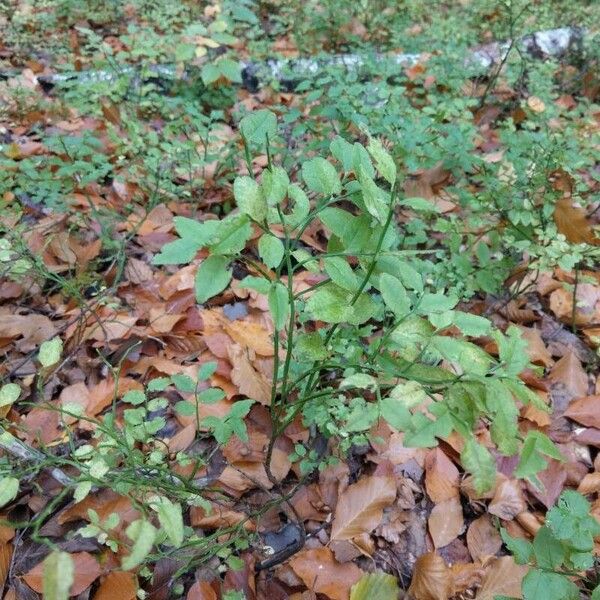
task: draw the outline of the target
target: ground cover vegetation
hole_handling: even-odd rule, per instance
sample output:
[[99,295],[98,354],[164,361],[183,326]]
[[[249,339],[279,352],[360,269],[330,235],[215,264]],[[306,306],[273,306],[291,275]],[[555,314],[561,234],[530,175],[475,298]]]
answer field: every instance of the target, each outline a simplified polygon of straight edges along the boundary
[[[600,493],[600,278],[598,8],[593,1],[297,1],[0,0],[0,92],[0,591],[5,599],[247,599],[276,598],[349,600],[411,598],[415,600],[522,598],[529,600],[600,598],[599,545]],[[575,40],[561,53],[528,51],[517,41],[527,33],[567,27]],[[484,69],[471,52],[484,44],[510,40]],[[319,69],[274,69],[272,59],[318,59]],[[332,55],[361,56],[360,69],[330,60]],[[246,65],[261,65],[260,78],[248,85]],[[402,53],[419,56],[400,65],[389,57]]]

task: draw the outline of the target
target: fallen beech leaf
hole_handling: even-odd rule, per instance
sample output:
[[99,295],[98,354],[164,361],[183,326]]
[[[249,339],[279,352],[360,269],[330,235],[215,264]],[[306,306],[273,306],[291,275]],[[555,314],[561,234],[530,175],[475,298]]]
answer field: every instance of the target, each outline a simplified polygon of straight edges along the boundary
[[120,571],[113,571],[106,576],[102,581],[93,597],[93,600],[136,600],[136,594],[138,589],[136,576],[133,573]]
[[559,232],[563,234],[569,242],[576,243],[585,243],[597,245],[600,241],[595,235],[590,223],[588,222],[586,212],[581,208],[574,205],[572,199],[569,195],[565,195],[556,202],[554,213],[553,217]]
[[19,349],[24,352],[27,352],[35,349],[43,342],[56,336],[57,330],[49,318],[43,315],[31,314],[27,315],[7,314],[0,314],[0,338],[15,338],[20,337],[24,338],[19,342]]
[[[86,552],[78,552],[70,555],[74,566],[74,580],[70,590],[70,595],[75,596],[81,593],[86,589],[100,576],[101,570],[98,562],[94,556]],[[43,593],[43,561],[35,566],[27,573],[23,577],[26,583],[35,591],[39,593]]]
[[242,346],[250,348],[260,355],[265,356],[274,356],[273,343],[270,332],[265,329],[261,324],[243,320],[236,320],[234,321],[225,321],[223,327],[225,331],[234,341]]
[[431,512],[428,522],[429,531],[436,549],[447,545],[451,542],[463,531],[464,525],[464,520],[461,503],[459,497],[455,497],[439,503],[435,505]]
[[13,552],[13,547],[12,543],[0,543],[0,590],[3,590],[8,574],[10,565]]
[[535,364],[542,365],[546,367],[551,367],[554,363],[552,357],[548,351],[542,338],[539,330],[535,328],[524,327],[520,327],[521,332],[521,336],[527,343],[527,352],[531,362]]
[[396,499],[396,483],[394,478],[390,476],[379,477],[374,476],[361,478],[357,483],[350,486],[340,495],[335,513],[335,517],[332,524],[331,540],[347,540],[364,533],[369,533],[378,526],[382,518],[383,508],[391,504]]
[[591,395],[572,401],[563,415],[586,426],[600,429],[600,395]]
[[477,593],[476,600],[494,600],[496,596],[506,596],[514,598],[522,598],[521,589],[521,582],[528,570],[528,567],[524,565],[517,565],[512,557],[508,556],[504,556],[494,560],[488,567],[487,572]]
[[583,479],[580,483],[577,489],[578,492],[584,495],[600,492],[600,472],[593,472],[585,475]]
[[[577,303],[575,311],[575,325],[587,325],[600,320],[600,289],[598,286],[586,283],[580,283],[577,288]],[[553,313],[564,323],[571,324],[573,320],[573,291],[565,289],[562,287],[553,291],[550,295],[550,307]]]
[[588,391],[588,378],[587,374],[583,368],[581,362],[573,352],[569,351],[554,365],[548,376],[552,381],[563,384],[573,397],[578,397],[585,396]]
[[548,459],[548,466],[536,475],[542,485],[541,489],[535,486],[531,482],[526,482],[526,486],[529,492],[543,504],[548,508],[554,505],[563,490],[563,487],[567,479],[568,475],[567,469],[564,462],[553,459]]
[[186,596],[186,600],[217,600],[218,596],[208,581],[196,581],[190,588]]
[[256,370],[250,361],[248,355],[248,351],[237,344],[231,344],[228,349],[229,359],[233,367],[231,373],[231,381],[238,387],[239,393],[264,405],[269,405],[271,398],[271,384],[264,375]]
[[439,503],[459,496],[459,472],[457,468],[454,464],[440,448],[436,447],[428,452],[425,461],[425,468],[426,472],[425,481],[425,486],[429,497],[435,503]]
[[416,600],[448,600],[452,595],[453,586],[450,572],[443,559],[438,555],[434,553],[428,553],[419,557],[416,561],[414,568],[412,580],[408,592],[410,596]]
[[326,547],[302,551],[294,556],[290,561],[290,565],[294,572],[300,577],[307,588],[311,591],[325,595],[333,600],[349,600],[351,587],[363,576],[364,572],[352,563],[342,564],[336,561],[331,550]]
[[485,514],[471,522],[466,535],[467,545],[470,553],[473,560],[481,560],[486,557],[495,555],[500,549],[502,545],[502,540],[497,530],[492,523],[489,515]]
[[254,525],[251,521],[247,520],[247,514],[213,504],[212,509],[208,514],[202,507],[191,507],[190,512],[190,524],[194,527],[198,527],[204,529],[215,529],[223,527],[231,527],[243,522],[246,530],[254,530]]
[[497,487],[493,498],[488,507],[488,512],[504,520],[510,521],[518,514],[526,509],[526,504],[522,492],[520,483],[516,480],[504,479]]

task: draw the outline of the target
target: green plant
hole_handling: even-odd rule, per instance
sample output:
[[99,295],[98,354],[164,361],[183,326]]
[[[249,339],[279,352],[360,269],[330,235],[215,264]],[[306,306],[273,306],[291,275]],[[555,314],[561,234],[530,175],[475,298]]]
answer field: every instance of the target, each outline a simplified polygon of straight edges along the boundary
[[[600,525],[594,516],[590,514],[590,503],[580,494],[570,489],[562,493],[556,505],[547,512],[545,525],[537,531],[533,543],[520,538],[513,538],[503,528],[501,532],[502,538],[518,564],[529,564],[531,568],[524,578],[522,585],[524,600],[576,600],[580,598],[580,590],[572,578],[580,576],[582,572],[589,571],[595,564],[594,551],[594,538],[600,535]],[[597,585],[591,593],[592,600],[600,599],[600,586],[592,578],[590,582],[592,586]]]
[[[493,329],[487,319],[455,310],[459,299],[454,290],[437,287],[436,281],[422,274],[435,271],[421,251],[399,249],[402,233],[393,216],[404,206],[426,211],[431,209],[426,201],[415,203],[400,196],[396,163],[378,138],[370,137],[367,147],[335,137],[330,146],[335,163],[318,156],[305,161],[299,171],[303,183],[292,183],[286,171],[273,163],[270,148],[277,135],[276,115],[263,109],[244,117],[240,125],[251,175],[250,151],[265,144],[270,163],[259,181],[252,176],[237,177],[233,193],[239,210],[220,220],[198,221],[176,216],[174,225],[180,238],[166,245],[153,262],[160,265],[188,263],[203,249],[208,252],[196,272],[196,299],[202,304],[231,285],[233,261],[243,262],[252,273],[236,284],[267,296],[274,327],[275,367],[270,406],[274,432],[269,448],[298,414],[310,429],[336,441],[340,453],[366,440],[371,427],[381,418],[405,433],[405,444],[428,447],[455,430],[465,438],[463,465],[474,474],[477,488],[489,488],[494,480],[494,461],[488,449],[476,442],[472,432],[479,418],[490,421],[492,437],[500,453],[513,456],[520,448],[515,398],[545,410],[545,406],[517,377],[529,362],[517,328],[509,328],[505,335]],[[524,477],[531,477],[546,464],[543,455],[561,458],[544,434],[535,432],[539,439],[518,465]],[[327,250],[307,249],[301,242],[302,234],[310,225],[326,233]],[[497,361],[467,338],[492,337],[500,348]],[[298,291],[293,277],[305,270],[313,271],[316,283]],[[315,455],[296,447],[307,469],[314,466]],[[459,338],[444,335],[451,326],[461,331]],[[261,232],[257,244],[253,242],[253,231]]]

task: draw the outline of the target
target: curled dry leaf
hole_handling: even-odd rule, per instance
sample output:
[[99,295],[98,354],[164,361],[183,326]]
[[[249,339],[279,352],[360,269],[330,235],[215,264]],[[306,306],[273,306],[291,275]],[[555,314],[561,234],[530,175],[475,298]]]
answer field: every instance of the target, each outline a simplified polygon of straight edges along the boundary
[[535,364],[547,367],[553,366],[554,362],[543,341],[539,330],[535,328],[520,327],[521,332],[521,336],[527,343],[527,352],[531,362]]
[[136,594],[138,589],[136,577],[132,572],[113,571],[104,578],[93,597],[93,600],[136,600]]
[[432,538],[435,548],[440,548],[445,546],[452,542],[463,530],[464,526],[464,518],[459,497],[455,497],[439,503],[432,509],[428,522],[429,532]]
[[428,553],[419,557],[415,564],[412,581],[408,591],[409,595],[416,600],[447,600],[451,597],[453,590],[452,579],[450,575],[450,571],[441,557],[434,553]]
[[[101,575],[101,570],[98,562],[94,556],[86,552],[81,552],[70,554],[74,567],[74,580],[70,590],[70,595],[75,596],[80,594],[92,584]],[[43,593],[43,560],[22,577],[28,586],[38,593]]]
[[378,526],[382,518],[383,508],[391,504],[396,499],[396,484],[394,478],[390,476],[377,477],[377,476],[363,478],[356,483],[348,487],[340,496],[332,525],[331,540],[347,540],[366,532],[370,532]]
[[300,577],[307,588],[312,592],[323,594],[332,600],[348,600],[350,596],[350,589],[364,574],[362,570],[352,563],[341,564],[335,560],[333,553],[327,547],[301,551],[289,561],[293,571]]
[[493,498],[488,508],[488,512],[504,520],[510,521],[517,515],[526,509],[526,504],[522,494],[521,485],[518,481],[514,480],[504,479],[497,487]]
[[528,570],[528,567],[524,565],[517,565],[512,557],[508,556],[504,556],[496,559],[489,564],[487,572],[477,593],[476,600],[494,600],[496,596],[507,596],[513,598],[522,598],[521,589],[521,582]]
[[229,359],[233,367],[231,373],[231,380],[237,387],[240,394],[252,399],[264,405],[270,404],[271,384],[264,375],[255,369],[248,356],[248,351],[237,344],[232,344],[228,349]]
[[500,549],[502,545],[502,540],[497,530],[492,523],[489,515],[485,514],[471,522],[466,535],[467,545],[470,553],[473,560],[481,560],[486,557],[495,555]]
[[425,460],[425,468],[426,472],[425,481],[425,486],[429,497],[435,503],[439,503],[459,496],[459,472],[457,468],[442,450],[437,447],[429,451]]

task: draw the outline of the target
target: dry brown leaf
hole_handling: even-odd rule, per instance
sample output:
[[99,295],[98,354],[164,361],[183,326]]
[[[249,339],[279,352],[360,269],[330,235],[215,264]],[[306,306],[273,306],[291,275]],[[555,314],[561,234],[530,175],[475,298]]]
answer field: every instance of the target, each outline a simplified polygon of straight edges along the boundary
[[527,343],[527,352],[531,362],[535,364],[542,365],[546,367],[553,366],[554,362],[544,343],[539,330],[535,328],[520,327],[522,337]]
[[[101,570],[98,562],[94,556],[86,552],[81,552],[70,554],[74,567],[74,580],[70,590],[70,595],[75,596],[81,593],[91,585],[101,574]],[[35,591],[39,593],[43,593],[43,560],[22,577],[26,583]]]
[[93,600],[136,600],[136,593],[138,589],[136,576],[132,572],[112,571],[102,581],[93,597]]
[[549,379],[555,382],[563,384],[573,397],[578,397],[585,396],[588,391],[588,377],[582,366],[581,362],[573,352],[569,351],[555,364],[549,374]]
[[12,543],[8,542],[9,543],[0,543],[0,590],[3,589],[7,578],[11,562],[13,551],[13,547]]
[[126,265],[124,274],[127,280],[134,284],[140,284],[146,281],[152,280],[153,276],[153,272],[151,267],[145,261],[131,257],[128,261]]
[[490,563],[489,567],[476,596],[476,600],[494,600],[495,597],[501,595],[522,599],[521,588],[521,582],[528,570],[528,567],[524,565],[517,565],[512,557],[508,556],[504,556],[496,559]]
[[600,429],[600,395],[591,395],[572,401],[563,415],[586,426]]
[[568,476],[567,469],[564,462],[549,458],[547,467],[536,475],[542,485],[541,489],[528,482],[526,484],[528,491],[548,508],[554,505],[561,493]]
[[295,573],[299,576],[310,591],[322,594],[333,600],[348,600],[351,588],[365,573],[352,563],[342,564],[336,561],[331,550],[326,547],[302,551],[294,556],[290,561],[290,565]]
[[196,581],[190,588],[186,596],[186,600],[217,600],[218,596],[208,581]]
[[439,503],[432,510],[428,522],[429,531],[436,549],[446,546],[450,543],[463,531],[464,525],[464,518],[459,497],[458,496]]
[[586,212],[581,208],[574,205],[572,199],[569,195],[565,195],[556,202],[554,213],[553,217],[559,232],[563,234],[567,240],[573,243],[585,243],[597,245],[600,241],[595,235],[593,230],[587,218]]
[[428,553],[419,557],[416,561],[414,568],[412,580],[408,592],[410,596],[416,600],[447,600],[451,597],[453,590],[452,579],[450,575],[450,571],[441,557],[434,553]]
[[225,321],[223,327],[226,333],[237,343],[244,347],[250,348],[260,355],[265,356],[273,356],[274,352],[273,347],[273,343],[270,332],[268,331],[260,324],[244,320],[237,320],[235,321]]
[[459,496],[459,472],[457,468],[454,464],[440,448],[436,447],[428,452],[425,461],[425,486],[429,497],[435,503],[446,501]]
[[502,545],[502,540],[497,530],[493,525],[489,515],[485,514],[471,522],[466,535],[467,545],[470,553],[473,560],[481,560],[486,557],[495,555],[500,549]]
[[250,531],[254,530],[254,525],[251,521],[247,520],[247,514],[233,510],[214,504],[213,503],[212,510],[207,514],[203,508],[199,507],[191,507],[190,512],[190,522],[193,527],[197,527],[205,529],[216,529],[222,527],[231,527],[236,525],[245,521],[244,528]]
[[43,315],[31,314],[27,315],[7,314],[0,314],[0,338],[23,338],[19,344],[19,349],[24,352],[28,352],[33,350],[38,347],[41,343],[53,337],[57,334],[57,330],[49,318]]
[[[577,287],[577,300],[575,312],[575,324],[583,326],[600,321],[600,287],[587,283],[580,283]],[[550,293],[550,307],[553,313],[564,323],[571,324],[573,320],[573,304],[574,298],[572,290],[567,290],[562,287]]]
[[271,384],[264,375],[256,370],[252,364],[248,356],[248,351],[237,344],[231,344],[228,349],[229,359],[233,367],[231,373],[231,380],[237,387],[240,394],[252,399],[264,405],[269,405],[271,400]]
[[526,505],[521,488],[521,484],[515,480],[505,479],[501,481],[496,489],[494,496],[488,507],[488,512],[504,520],[510,521],[518,514],[526,509]]
[[600,472],[593,472],[585,475],[583,479],[580,483],[577,490],[580,494],[586,495],[594,493],[598,493],[600,490]]
[[340,495],[337,505],[331,531],[331,540],[348,540],[365,532],[369,533],[378,526],[382,518],[383,508],[391,504],[396,499],[396,486],[395,479],[390,476],[372,476],[363,478],[356,483],[350,486]]

